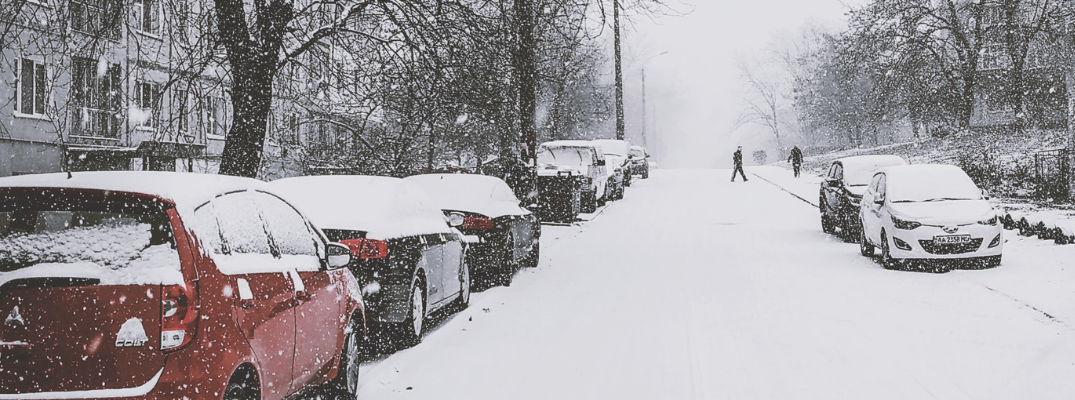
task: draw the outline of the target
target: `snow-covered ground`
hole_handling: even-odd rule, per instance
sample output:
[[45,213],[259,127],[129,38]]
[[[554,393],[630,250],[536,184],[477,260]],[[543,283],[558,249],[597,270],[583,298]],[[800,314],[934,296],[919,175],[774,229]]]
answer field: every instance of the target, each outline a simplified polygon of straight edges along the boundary
[[545,226],[540,267],[522,271],[510,288],[497,287],[473,295],[470,308],[433,325],[422,344],[364,364],[358,398],[373,399],[923,399],[1069,399],[1075,397],[1075,277],[1072,248],[1010,234],[1003,265],[998,269],[937,274],[889,271],[857,253],[857,247],[821,232],[816,208],[761,179],[729,183],[730,170],[660,170],[629,188],[625,200],[614,203],[592,220],[575,226]]

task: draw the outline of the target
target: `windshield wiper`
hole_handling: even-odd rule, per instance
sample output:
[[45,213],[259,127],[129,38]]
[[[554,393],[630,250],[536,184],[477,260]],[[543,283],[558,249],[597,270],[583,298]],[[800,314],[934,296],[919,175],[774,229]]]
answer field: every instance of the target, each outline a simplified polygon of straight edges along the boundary
[[945,197],[941,198],[933,198],[919,201],[922,202],[933,202],[942,201],[961,200],[972,200],[974,199],[966,198],[958,198],[948,197]]

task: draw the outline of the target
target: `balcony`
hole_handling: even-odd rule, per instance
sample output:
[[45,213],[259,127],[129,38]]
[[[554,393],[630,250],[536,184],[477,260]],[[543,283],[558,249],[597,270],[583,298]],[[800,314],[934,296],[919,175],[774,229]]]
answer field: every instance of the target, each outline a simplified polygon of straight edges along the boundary
[[103,110],[84,107],[77,108],[72,112],[70,136],[73,139],[86,139],[120,141],[120,122],[118,116],[112,110]]

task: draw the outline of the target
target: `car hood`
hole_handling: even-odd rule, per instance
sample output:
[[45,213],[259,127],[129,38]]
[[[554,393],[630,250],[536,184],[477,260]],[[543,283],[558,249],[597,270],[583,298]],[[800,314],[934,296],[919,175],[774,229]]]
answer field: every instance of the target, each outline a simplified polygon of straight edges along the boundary
[[952,200],[950,201],[895,203],[890,204],[891,210],[902,218],[913,220],[928,225],[961,225],[974,223],[995,214],[995,210],[986,200]]

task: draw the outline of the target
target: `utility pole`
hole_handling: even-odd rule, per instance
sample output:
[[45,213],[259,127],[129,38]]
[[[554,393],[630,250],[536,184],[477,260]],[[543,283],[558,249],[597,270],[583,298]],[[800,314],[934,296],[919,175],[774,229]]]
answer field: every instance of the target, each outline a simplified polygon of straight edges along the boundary
[[623,104],[623,85],[621,63],[621,51],[620,28],[619,16],[620,4],[620,0],[613,0],[614,45],[615,61],[615,90],[616,112],[616,140],[624,140],[625,136],[625,128]]
[[644,66],[641,70],[642,96],[642,143],[643,147],[648,147],[646,135],[647,127],[646,115],[647,113],[646,100],[645,71]]

